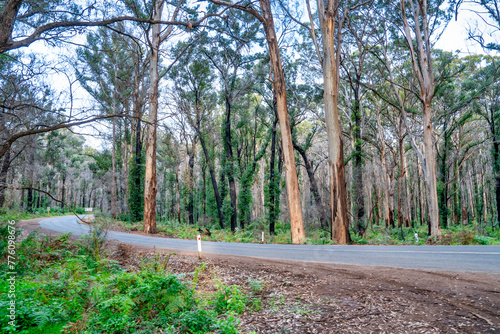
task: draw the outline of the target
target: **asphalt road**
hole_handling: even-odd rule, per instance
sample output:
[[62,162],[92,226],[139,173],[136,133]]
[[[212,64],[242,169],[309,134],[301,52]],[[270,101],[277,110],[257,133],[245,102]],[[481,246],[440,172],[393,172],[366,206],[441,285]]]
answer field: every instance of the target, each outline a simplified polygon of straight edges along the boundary
[[[204,253],[210,253],[227,255],[246,256],[269,259],[295,260],[313,262],[390,267],[416,269],[463,272],[500,273],[500,246],[370,246],[366,245],[358,246],[324,245],[326,246],[303,245],[248,244],[202,241],[202,249]],[[197,251],[197,240],[172,239],[146,236],[110,231],[107,238],[131,244],[153,246],[179,250]],[[70,232],[75,235],[84,235],[89,231],[89,227],[79,223],[76,217],[72,216],[50,218],[40,221],[40,227],[62,233]]]

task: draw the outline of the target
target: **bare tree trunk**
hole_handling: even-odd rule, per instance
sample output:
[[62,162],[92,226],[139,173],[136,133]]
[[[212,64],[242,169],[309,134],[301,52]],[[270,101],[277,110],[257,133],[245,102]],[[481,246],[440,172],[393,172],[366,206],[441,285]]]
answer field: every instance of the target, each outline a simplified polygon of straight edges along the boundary
[[[157,131],[158,92],[158,87],[160,78],[158,71],[158,62],[160,45],[172,32],[173,27],[171,24],[162,35],[162,28],[161,24],[152,24],[152,37],[150,43],[150,50],[151,54],[150,63],[150,81],[149,104],[149,111],[147,129],[146,164],[145,172],[144,213],[144,229],[146,233],[156,233],[156,197],[157,193],[156,178],[156,153]],[[157,2],[153,2],[153,18],[156,22],[161,20],[165,0],[160,0]],[[181,5],[183,1],[179,1],[175,10],[172,15],[172,21],[174,21]]]
[[[112,122],[112,176],[111,199],[111,217],[115,220],[117,213],[117,195],[116,172],[116,119],[117,118],[113,117]],[[113,93],[113,113],[117,115],[116,101],[117,99],[116,86]],[[114,64],[114,68],[115,86],[117,81],[117,75],[116,64]]]
[[[324,91],[326,126],[327,130],[331,184],[332,233],[332,237],[337,243],[342,244],[350,243],[348,212],[347,194],[345,176],[343,145],[342,134],[339,121],[338,110],[339,70],[339,53],[336,52],[334,43],[336,39],[335,32],[336,15],[338,3],[332,0],[327,2],[327,8],[324,0],[317,0],[318,10],[323,43],[323,51],[324,53],[322,61],[323,67]],[[341,43],[341,35],[339,28],[338,39],[338,48]],[[342,25],[342,21],[338,23]]]
[[436,170],[433,139],[433,127],[431,119],[431,110],[430,101],[424,103],[424,134],[425,156],[426,179],[428,204],[430,221],[430,231],[431,235],[435,236],[440,234],[439,229],[439,212],[437,192],[437,187]]
[[400,167],[400,171],[398,183],[398,227],[401,227],[403,224],[407,227],[409,227],[409,203],[407,200],[408,198],[406,190],[407,179],[406,156],[404,146],[404,142],[405,132],[403,126],[402,114],[398,118],[398,131]]
[[[439,212],[437,190],[437,182],[435,158],[433,140],[433,132],[431,102],[434,95],[435,85],[435,81],[432,63],[431,46],[429,24],[427,16],[427,0],[407,0],[413,19],[413,24],[414,36],[412,35],[409,23],[406,17],[406,9],[405,0],[401,0],[401,10],[403,21],[405,37],[409,48],[414,73],[419,84],[420,90],[420,99],[422,104],[424,135],[424,158],[418,152],[423,168],[426,182],[427,198],[429,214],[429,229],[432,236],[440,236],[439,221]],[[415,39],[417,48],[415,49],[413,45]]]
[[394,224],[391,220],[390,185],[390,180],[388,174],[387,166],[386,161],[386,148],[385,137],[382,129],[380,111],[378,112],[377,119],[377,123],[379,140],[381,148],[380,149],[381,171],[380,170],[381,176],[383,193],[382,204],[382,208],[383,218],[385,222],[385,227],[389,227]]
[[[144,231],[147,233],[156,233],[156,197],[157,193],[156,180],[156,153],[157,131],[158,92],[159,77],[158,68],[158,62],[160,42],[161,24],[153,24],[152,29],[150,68],[149,116],[148,117],[146,147],[145,180],[144,205]],[[156,2],[153,14],[153,19],[157,21],[161,20],[164,0]]]
[[112,185],[111,194],[112,192],[111,201],[111,215],[113,219],[115,219],[117,214],[117,195],[116,172],[116,120],[117,119],[113,118],[112,131]]
[[[260,4],[262,12],[264,27],[269,50],[272,70],[274,78],[274,89],[276,93],[277,101],[277,108],[281,134],[283,155],[285,166],[285,176],[290,214],[290,219],[292,239],[292,243],[299,244],[305,242],[305,232],[303,227],[303,223],[300,199],[300,193],[298,181],[289,121],[288,114],[285,81],[278,45],[271,8],[269,0],[260,0]],[[346,217],[348,212],[345,212]]]

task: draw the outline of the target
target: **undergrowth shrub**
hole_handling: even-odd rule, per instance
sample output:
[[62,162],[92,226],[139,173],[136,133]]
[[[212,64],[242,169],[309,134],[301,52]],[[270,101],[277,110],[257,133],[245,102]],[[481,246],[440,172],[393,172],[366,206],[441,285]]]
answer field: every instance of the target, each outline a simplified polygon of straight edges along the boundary
[[[16,295],[16,327],[8,326],[3,321],[0,327],[0,333],[117,333],[237,333],[239,322],[235,315],[244,312],[247,308],[247,300],[244,289],[237,286],[221,287],[212,299],[218,302],[202,303],[197,300],[196,283],[185,279],[186,275],[176,275],[165,272],[169,257],[158,256],[135,272],[128,272],[122,269],[116,261],[108,258],[103,246],[100,232],[83,239],[72,241],[69,234],[54,238],[50,238],[35,232],[16,244],[16,255],[19,260],[16,267],[17,274]],[[0,318],[5,319],[9,300],[3,292],[0,296]],[[6,270],[0,272],[0,291],[7,291]],[[8,235],[0,227],[0,246],[4,243]],[[6,269],[4,253],[2,255],[1,269]],[[206,265],[202,264],[198,271],[205,270]]]

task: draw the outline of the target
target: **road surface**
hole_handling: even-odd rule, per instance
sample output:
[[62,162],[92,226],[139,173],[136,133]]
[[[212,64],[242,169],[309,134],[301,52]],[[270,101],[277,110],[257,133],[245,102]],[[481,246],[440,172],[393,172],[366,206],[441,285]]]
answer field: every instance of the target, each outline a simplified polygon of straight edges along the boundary
[[[358,246],[328,245],[321,246],[311,245],[244,244],[240,243],[210,242],[203,241],[202,246],[203,253],[243,256],[270,259],[297,260],[301,261],[358,265],[381,266],[401,268],[463,272],[500,273],[500,246],[370,246],[366,245]],[[197,244],[195,240],[172,239],[139,235],[110,231],[107,238],[131,244],[161,247],[178,250],[197,251]],[[65,216],[45,219],[39,222],[42,228],[64,233],[70,232],[75,235],[84,235],[89,231],[89,227],[79,223],[75,216]]]

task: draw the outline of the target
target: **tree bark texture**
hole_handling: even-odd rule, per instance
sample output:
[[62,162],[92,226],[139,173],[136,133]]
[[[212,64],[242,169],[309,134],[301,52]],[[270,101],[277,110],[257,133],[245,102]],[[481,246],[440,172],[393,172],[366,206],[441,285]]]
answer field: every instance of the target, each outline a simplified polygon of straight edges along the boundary
[[[157,135],[158,88],[159,80],[158,66],[158,62],[160,42],[161,24],[153,24],[152,29],[151,47],[150,72],[149,112],[147,128],[146,151],[145,176],[144,209],[144,231],[147,233],[156,233],[156,197],[157,193],[156,178],[156,157]],[[161,20],[164,0],[156,2],[154,10],[153,17],[156,21]]]
[[437,186],[436,169],[434,149],[433,138],[433,127],[431,119],[431,108],[430,101],[427,101],[424,105],[424,135],[425,157],[426,178],[427,196],[429,214],[430,224],[430,234],[433,236],[440,236],[439,223],[439,212],[437,192]]
[[268,45],[272,71],[274,78],[274,89],[276,93],[278,117],[279,121],[281,134],[283,155],[285,167],[285,176],[287,191],[288,202],[290,213],[290,219],[292,239],[292,243],[297,244],[305,243],[305,232],[303,226],[303,222],[300,199],[300,193],[298,181],[289,121],[288,114],[286,92],[285,81],[278,45],[271,8],[270,0],[260,0],[261,7],[266,38]]
[[[427,198],[429,215],[429,231],[432,236],[440,236],[439,221],[439,212],[437,190],[437,181],[435,155],[433,140],[433,132],[431,103],[435,92],[435,81],[432,62],[430,35],[429,24],[427,16],[427,0],[401,0],[401,13],[402,13],[404,33],[410,53],[412,64],[414,74],[418,82],[420,90],[420,98],[422,105],[422,116],[424,131],[424,155],[422,163],[426,185]],[[406,2],[414,19],[413,31],[414,29],[414,37],[411,32],[411,28],[406,16]],[[416,43],[416,50],[413,45],[414,39]]]
[[329,159],[331,183],[332,237],[337,243],[342,244],[350,243],[348,212],[347,194],[345,176],[343,142],[338,113],[339,68],[337,56],[335,49],[335,30],[337,5],[337,1],[330,0],[325,4],[325,0],[318,0],[318,10],[323,42],[323,64],[324,96],[326,123],[328,141]]

